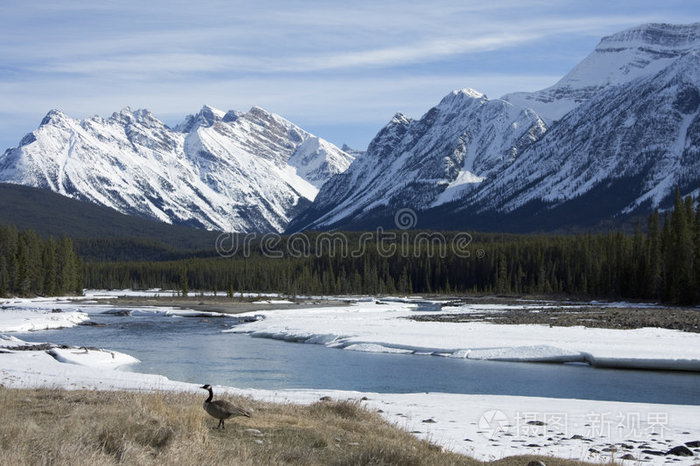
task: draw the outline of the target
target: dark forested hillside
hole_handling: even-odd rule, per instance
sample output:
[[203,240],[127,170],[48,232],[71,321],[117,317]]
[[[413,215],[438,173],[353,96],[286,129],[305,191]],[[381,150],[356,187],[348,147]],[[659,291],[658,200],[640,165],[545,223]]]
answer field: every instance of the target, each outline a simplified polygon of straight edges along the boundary
[[30,230],[20,232],[14,227],[0,226],[0,296],[14,295],[27,297],[37,295],[51,296],[69,294],[82,294],[82,279],[83,267],[82,263],[74,251],[72,242],[68,237],[63,237],[58,240],[50,238],[44,240],[36,233]]
[[[657,212],[650,216],[645,233],[640,225],[633,235],[621,233],[566,235],[510,235],[421,232],[385,232],[383,240],[378,241],[378,233],[335,233],[328,237],[323,233],[313,233],[282,238],[279,242],[252,244],[248,256],[240,252],[232,257],[159,262],[92,263],[87,265],[85,278],[87,287],[106,288],[134,288],[157,287],[174,289],[245,290],[311,294],[439,293],[558,294],[593,297],[656,300],[678,304],[700,303],[700,217],[691,198],[683,199],[677,193],[675,209],[662,220]],[[336,238],[345,238],[350,249],[330,248]],[[470,237],[472,241],[455,252],[454,245]],[[363,245],[359,254],[354,254],[357,245]],[[438,244],[445,244],[443,254]]]
[[186,290],[263,291],[291,294],[479,293],[548,295],[553,294],[595,298],[656,300],[676,304],[700,303],[700,214],[691,198],[682,199],[677,191],[674,208],[662,217],[656,212],[649,217],[646,228],[639,225],[634,234],[611,231],[597,234],[555,235],[471,234],[462,232],[398,231],[307,233],[288,236],[236,236],[239,247],[230,257],[217,256],[214,249],[175,249],[168,243],[146,238],[129,239],[111,238],[77,239],[82,248],[75,253],[72,241],[66,237],[60,239],[10,227],[0,227],[0,295],[50,295],[76,292],[83,288],[159,288]]
[[87,260],[161,260],[185,257],[191,254],[192,250],[208,250],[212,253],[218,233],[197,229],[171,225],[140,217],[124,215],[112,209],[94,204],[73,199],[46,190],[11,184],[0,184],[0,224],[12,224],[21,230],[32,229],[43,237],[64,235],[72,238],[81,256]]

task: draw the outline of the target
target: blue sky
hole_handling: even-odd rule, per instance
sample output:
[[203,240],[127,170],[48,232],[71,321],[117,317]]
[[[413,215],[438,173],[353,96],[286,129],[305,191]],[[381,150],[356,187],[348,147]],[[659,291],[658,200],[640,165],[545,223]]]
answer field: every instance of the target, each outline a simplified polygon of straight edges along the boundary
[[49,109],[57,108],[74,117],[107,116],[123,107],[146,108],[170,125],[207,104],[222,109],[248,110],[253,105],[262,106],[339,145],[346,143],[361,150],[397,111],[417,118],[453,89],[470,87],[495,98],[512,91],[537,90],[553,84],[593,49],[602,36],[646,22],[690,23],[700,21],[700,1],[667,1],[455,1],[231,1],[24,1],[4,0],[0,6],[0,149],[17,145],[22,136],[36,127]]

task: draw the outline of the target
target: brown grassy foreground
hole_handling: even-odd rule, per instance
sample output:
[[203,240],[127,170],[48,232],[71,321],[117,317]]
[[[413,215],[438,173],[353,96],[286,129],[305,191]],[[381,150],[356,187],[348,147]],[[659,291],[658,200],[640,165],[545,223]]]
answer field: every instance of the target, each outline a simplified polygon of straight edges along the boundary
[[[203,396],[183,393],[153,393],[3,389],[0,384],[0,465],[81,465],[146,464],[211,465],[226,464],[383,465],[473,465],[481,463],[463,456],[443,451],[384,421],[380,416],[361,407],[358,402],[339,401],[319,402],[309,406],[267,403],[234,397],[226,397],[255,410],[252,418],[229,420],[227,430],[212,430],[217,421],[207,415],[201,407]],[[494,463],[500,465],[525,465],[535,457],[514,457]],[[581,464],[552,458],[543,458],[548,466]]]

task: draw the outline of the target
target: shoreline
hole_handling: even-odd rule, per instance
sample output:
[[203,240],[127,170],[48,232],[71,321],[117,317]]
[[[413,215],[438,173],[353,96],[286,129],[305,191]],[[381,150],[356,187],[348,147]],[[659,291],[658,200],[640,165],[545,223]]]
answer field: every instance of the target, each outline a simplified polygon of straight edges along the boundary
[[[358,403],[372,412],[378,413],[387,421],[421,439],[481,461],[497,460],[515,455],[533,455],[602,463],[628,455],[636,461],[662,465],[671,458],[679,459],[675,464],[692,465],[697,457],[678,457],[665,455],[671,448],[700,440],[700,406],[495,395],[469,395],[434,392],[426,393],[382,393],[336,390],[302,389],[268,390],[215,386],[218,396],[246,397],[257,401],[307,406],[325,399]],[[55,359],[43,352],[24,351],[10,354],[0,354],[0,389],[34,389],[41,388],[79,390],[185,393],[200,393],[199,384],[175,381],[159,375],[130,372],[126,370],[67,363]],[[8,356],[14,361],[8,366]]]
[[488,321],[496,324],[511,325],[546,325],[563,327],[582,326],[589,328],[616,329],[627,330],[645,328],[659,328],[673,330],[677,330],[688,333],[700,333],[700,309],[690,308],[646,307],[631,305],[623,307],[615,307],[592,305],[579,306],[572,304],[565,307],[554,305],[539,308],[523,310],[509,310],[497,314],[485,312],[475,313],[426,314],[413,316],[412,319],[417,321],[455,323],[478,322]]
[[195,293],[187,297],[169,296],[162,292],[156,292],[157,296],[131,296],[127,295],[110,297],[69,297],[70,300],[79,304],[96,299],[100,303],[114,306],[157,307],[171,307],[202,312],[215,312],[234,315],[259,311],[279,311],[344,306],[361,301],[422,300],[433,303],[440,303],[442,310],[449,311],[457,306],[492,304],[535,306],[531,309],[509,310],[501,313],[479,312],[417,313],[411,320],[427,322],[461,323],[472,322],[488,322],[506,325],[546,325],[562,327],[580,326],[603,329],[622,329],[659,328],[700,334],[700,307],[681,307],[646,303],[591,301],[571,301],[561,298],[530,297],[470,296],[408,296],[403,298],[375,296],[338,296],[335,300],[324,297],[297,297],[292,300],[277,294],[262,294],[230,298],[225,296],[199,295]]
[[168,296],[163,293],[157,296],[130,296],[126,295],[111,297],[71,297],[70,301],[79,304],[95,301],[99,303],[113,306],[136,307],[171,307],[202,312],[215,312],[232,315],[258,311],[263,311],[295,309],[304,309],[320,307],[342,306],[357,300],[352,298],[344,299],[296,298],[292,301],[282,297],[255,296],[230,298],[225,296],[197,295],[184,297],[180,296]]
[[[542,455],[603,463],[629,455],[636,462],[665,463],[669,458],[665,453],[671,448],[700,440],[700,406],[497,395],[470,395],[443,393],[381,393],[335,390],[302,389],[268,390],[216,387],[217,393],[244,396],[282,403],[311,404],[324,397],[342,400],[355,400],[378,412],[387,420],[419,438],[428,440],[449,450],[485,461],[521,454]],[[198,391],[199,384],[174,381],[159,375],[138,373],[111,368],[99,361],[92,366],[81,360],[83,352],[70,351],[71,361],[62,361],[44,351],[14,351],[9,349],[0,354],[0,383],[7,388],[64,388],[73,390]],[[310,308],[326,309],[318,317],[325,331],[331,322],[326,312],[338,313],[347,302],[334,300],[310,301],[299,305],[272,296],[252,298],[268,302],[252,302],[231,303],[241,307],[238,313],[263,311],[277,318],[293,317],[294,311]],[[352,315],[370,318],[374,312],[387,313],[386,298],[371,299],[358,297]],[[112,306],[108,300],[87,296],[76,301],[60,300],[61,306],[76,303]],[[116,306],[139,302],[153,307],[152,298],[134,296],[115,300]],[[210,300],[197,296],[186,299],[208,307],[221,297]],[[46,315],[59,316],[63,313],[51,314],[53,302],[42,300]],[[405,314],[411,306],[404,301],[393,303]],[[699,452],[694,457],[680,458],[679,464],[694,464]],[[427,322],[439,329],[456,324]],[[284,307],[279,313],[258,306]],[[161,301],[163,307],[172,306],[175,301]]]

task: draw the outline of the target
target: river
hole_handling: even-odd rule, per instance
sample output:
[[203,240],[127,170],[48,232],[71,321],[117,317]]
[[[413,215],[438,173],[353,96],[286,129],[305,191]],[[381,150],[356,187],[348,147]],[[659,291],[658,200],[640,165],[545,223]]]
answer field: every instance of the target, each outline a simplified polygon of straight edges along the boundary
[[91,315],[91,322],[105,326],[83,326],[14,335],[26,341],[48,341],[58,344],[103,347],[131,354],[142,361],[128,369],[137,372],[160,374],[174,380],[235,386],[241,388],[283,389],[298,388],[336,389],[391,393],[432,392],[529,396],[657,403],[700,405],[700,374],[663,371],[645,371],[595,368],[585,365],[497,362],[414,355],[366,353],[329,348],[321,345],[293,343],[221,332],[233,325],[228,318],[177,317],[154,313],[139,313],[123,316],[104,314],[104,307],[81,308]]

